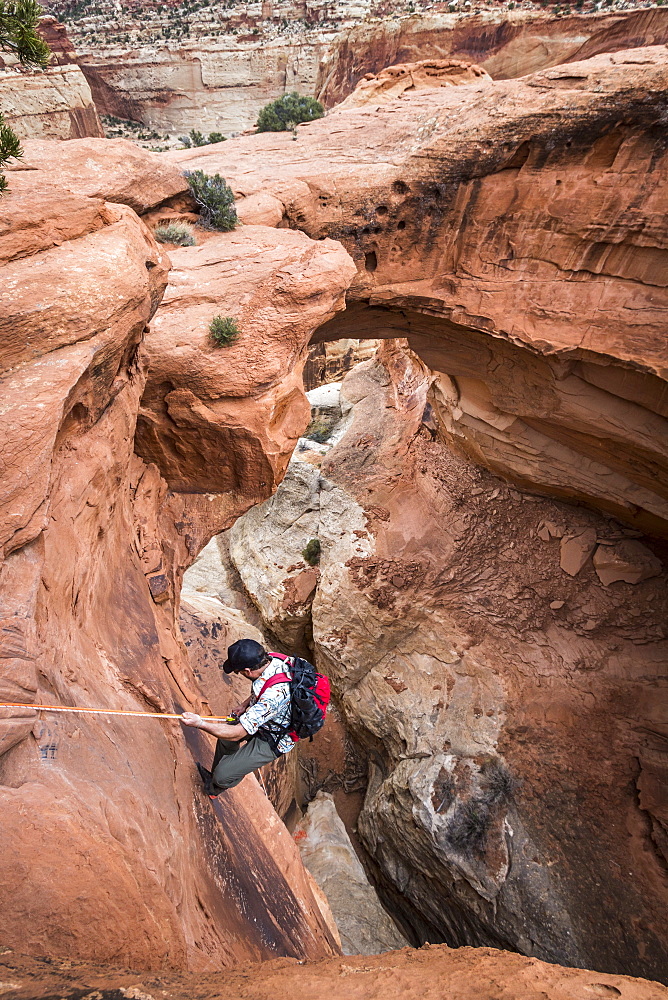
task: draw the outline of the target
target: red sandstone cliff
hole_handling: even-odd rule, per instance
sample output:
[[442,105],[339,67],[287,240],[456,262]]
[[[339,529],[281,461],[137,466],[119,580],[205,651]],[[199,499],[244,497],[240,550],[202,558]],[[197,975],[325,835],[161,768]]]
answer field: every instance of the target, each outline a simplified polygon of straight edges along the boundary
[[[371,778],[362,830],[386,893],[418,934],[514,946],[555,960],[660,975],[666,959],[658,929],[665,910],[661,675],[664,635],[658,559],[627,525],[665,535],[665,360],[662,341],[665,165],[656,142],[666,88],[666,51],[656,46],[560,67],[527,78],[408,94],[383,108],[342,111],[289,135],[250,136],[223,146],[156,158],[121,143],[35,144],[11,176],[4,212],[5,281],[13,314],[4,317],[4,560],[1,571],[4,697],[171,709],[197,705],[201,695],[175,626],[181,572],[209,535],[270,493],[307,418],[297,381],[308,341],[354,336],[407,339],[354,377],[360,419],[324,471],[362,522],[324,564],[313,613],[318,657],[330,669],[349,725],[369,757]],[[2,855],[3,939],[37,951],[155,965],[204,967],[273,954],[323,956],[333,945],[293,851],[252,778],[213,813],[195,794],[192,758],[176,725],[47,720],[28,714],[1,720],[5,751],[0,759],[6,851]],[[173,162],[225,173],[240,194],[240,209],[272,214],[280,229],[244,229],[175,255],[176,273],[150,333],[143,334],[165,290],[166,262],[136,214],[183,207],[184,184]],[[223,361],[202,332],[210,313],[231,309],[241,320],[243,339]]]
[[224,146],[166,154],[184,167],[223,172],[245,203],[272,199],[282,224],[302,229],[313,237],[340,237],[359,266],[346,311],[317,333],[317,339],[405,336],[429,367],[455,379],[455,386],[441,396],[451,441],[473,458],[521,484],[584,501],[661,536],[668,532],[666,473],[665,349],[663,327],[666,293],[662,264],[666,239],[665,158],[655,145],[666,87],[666,48],[654,47],[558,67],[518,81],[475,84],[409,94],[386,105],[331,113],[326,119],[297,129],[297,142],[281,134],[247,136]]
[[[200,316],[181,312],[176,341],[165,345],[168,365],[179,355],[178,336],[197,346],[209,395],[193,407],[200,434],[222,434],[228,420],[225,459],[211,464],[204,495],[198,482],[168,484],[158,466],[134,453],[136,427],[146,383],[148,355],[162,344],[147,327],[166,289],[169,263],[126,200],[146,211],[183,189],[179,173],[128,143],[27,143],[25,160],[10,172],[10,192],[2,198],[2,434],[3,491],[0,578],[0,700],[176,712],[201,704],[201,694],[176,623],[181,574],[204,540],[270,491],[274,482],[257,460],[241,494],[227,471],[245,460],[244,440],[268,413],[273,427],[254,445],[257,456],[265,441],[277,475],[305,421],[295,383],[312,329],[334,312],[354,268],[343,248],[269,230],[254,251],[234,234],[219,238],[220,284],[208,291],[211,312],[226,308],[225,268],[240,300],[262,287],[265,312],[276,330],[292,330],[281,365],[264,366],[254,379],[242,345],[218,368],[216,349],[201,333]],[[214,969],[241,960],[288,954],[314,958],[337,952],[293,843],[253,777],[215,806],[200,792],[193,761],[211,754],[204,737],[173,722],[47,714],[1,710],[0,784],[3,850],[0,858],[1,930],[2,943],[36,953],[112,961],[144,968]],[[289,289],[308,270],[311,300],[294,323]],[[168,294],[166,310],[180,309],[178,291]],[[248,326],[248,351],[261,328]]]
[[624,12],[576,14],[557,18],[544,12],[499,10],[472,15],[434,14],[394,21],[359,25],[339,36],[321,62],[316,87],[316,95],[328,108],[345,99],[367,73],[377,74],[389,66],[429,59],[455,58],[477,63],[496,80],[520,77],[554,65],[586,59],[601,53],[618,51],[643,45],[661,44],[668,42],[668,11],[654,9]]

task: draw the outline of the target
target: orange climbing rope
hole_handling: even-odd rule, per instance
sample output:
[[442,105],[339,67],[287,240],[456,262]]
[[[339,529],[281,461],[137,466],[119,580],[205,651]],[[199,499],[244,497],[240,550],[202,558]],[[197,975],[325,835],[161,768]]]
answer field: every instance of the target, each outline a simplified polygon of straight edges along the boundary
[[[17,703],[0,703],[0,708],[26,708],[36,711],[75,712],[90,714],[113,715],[165,719],[181,719],[181,714],[138,712],[107,709],[97,709],[78,707],[70,707]],[[230,716],[224,717],[216,717],[202,716],[208,722],[220,722],[229,724],[237,720]],[[267,798],[269,798],[265,783],[260,772],[256,771],[255,773]]]
[[[163,719],[181,719],[181,714],[158,713],[105,709],[98,709],[78,707],[69,707],[35,704],[13,703],[0,703],[0,708],[23,708],[38,711],[71,712],[106,715],[114,715]],[[208,722],[219,723],[229,723],[230,717],[219,717],[201,716]]]

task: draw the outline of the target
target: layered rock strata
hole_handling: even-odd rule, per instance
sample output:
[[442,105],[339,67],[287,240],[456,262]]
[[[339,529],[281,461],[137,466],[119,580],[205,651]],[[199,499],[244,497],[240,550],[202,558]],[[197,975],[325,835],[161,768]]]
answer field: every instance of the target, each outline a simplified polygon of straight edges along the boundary
[[104,137],[103,131],[88,83],[76,61],[76,54],[63,26],[49,16],[40,21],[40,32],[50,46],[52,54],[49,66],[44,70],[36,70],[23,67],[11,53],[4,52],[0,57],[0,111],[6,122],[20,138],[69,139],[91,136]]
[[[556,18],[539,10],[487,10],[473,15],[428,11],[400,17],[392,4],[339,0],[335,3],[269,4],[208,5],[182,14],[174,8],[123,8],[103,3],[68,22],[78,53],[78,61],[88,81],[99,112],[139,121],[160,131],[185,132],[192,128],[235,133],[253,127],[261,106],[291,90],[317,97],[330,107],[347,97],[367,73],[375,74],[396,63],[449,58],[478,62],[495,79],[518,77],[558,63],[586,58],[599,53],[668,42],[668,16],[659,9],[580,14]],[[51,8],[71,16],[62,3]]]
[[379,108],[333,112],[324,120],[297,128],[297,142],[283,135],[246,137],[222,147],[165,154],[180,164],[225,174],[243,201],[273,198],[282,225],[302,229],[312,237],[335,236],[342,240],[359,266],[345,313],[316,334],[319,341],[350,337],[407,337],[412,347],[442,378],[434,402],[454,445],[518,484],[591,504],[651,533],[667,534],[665,352],[663,343],[666,161],[658,139],[667,78],[666,48],[657,47],[598,57],[512,81],[421,91]]
[[[26,160],[9,173],[10,190],[2,199],[2,382],[2,560],[0,564],[0,700],[156,712],[207,709],[177,625],[181,574],[205,539],[256,494],[225,500],[236,437],[243,441],[244,398],[272,395],[278,404],[273,423],[282,430],[265,465],[279,476],[281,447],[291,451],[290,420],[298,436],[301,395],[292,389],[311,331],[303,319],[276,368],[265,358],[261,368],[237,349],[238,381],[215,388],[215,350],[211,344],[207,360],[197,337],[199,313],[182,311],[173,340],[156,339],[175,359],[184,340],[208,362],[208,396],[192,405],[204,437],[208,423],[218,434],[222,418],[210,411],[212,397],[230,397],[233,414],[225,461],[215,464],[204,487],[178,480],[192,495],[172,490],[157,465],[135,454],[135,432],[146,383],[148,356],[159,359],[148,325],[164,293],[169,262],[133,209],[148,211],[178,193],[184,182],[178,172],[128,143],[26,143]],[[316,958],[337,953],[337,946],[288,832],[253,777],[214,805],[202,794],[192,759],[210,760],[210,739],[173,721],[41,712],[29,708],[1,711],[0,783],[3,852],[0,858],[0,935],[4,945],[51,956],[82,957],[140,968],[213,969],[239,961],[281,955]],[[315,298],[309,317],[313,327],[332,314],[353,269],[343,249],[271,230],[254,257],[229,234],[226,264],[234,297],[235,271],[245,270],[263,289],[265,311],[280,330],[293,324],[283,314],[302,305],[290,295],[301,267]],[[226,289],[219,273],[209,289],[211,310],[225,309]],[[255,485],[266,497],[273,484],[264,472]],[[321,285],[327,290],[320,312],[317,299],[319,260]],[[180,309],[172,295],[166,309]],[[340,268],[330,268],[338,251]]]
[[[369,785],[357,828],[373,860],[384,899],[420,939],[509,947],[550,961],[663,978],[666,959],[660,928],[665,907],[665,795],[660,790],[665,768],[666,573],[657,559],[652,576],[634,583],[603,579],[597,555],[623,557],[626,545],[636,544],[650,563],[654,553],[616,522],[580,508],[525,495],[454,454],[433,407],[434,379],[413,354],[390,342],[377,361],[360,364],[344,381],[346,395],[355,402],[352,428],[315,471],[304,468],[301,512],[288,481],[264,506],[240,519],[233,529],[249,583],[261,576],[262,586],[249,590],[272,629],[286,628],[286,609],[272,598],[293,586],[290,572],[299,561],[300,523],[320,540],[322,552],[310,611],[316,662],[330,674],[349,730],[369,757]],[[303,629],[309,608],[301,607]]]
[[316,96],[329,108],[347,98],[366,74],[376,75],[396,64],[453,58],[477,63],[496,80],[521,77],[555,65],[587,59],[595,55],[644,45],[665,44],[668,40],[668,12],[655,8],[623,12],[578,14],[556,18],[543,12],[498,10],[468,15],[433,13],[396,20],[360,24],[339,36],[321,62],[316,87]]

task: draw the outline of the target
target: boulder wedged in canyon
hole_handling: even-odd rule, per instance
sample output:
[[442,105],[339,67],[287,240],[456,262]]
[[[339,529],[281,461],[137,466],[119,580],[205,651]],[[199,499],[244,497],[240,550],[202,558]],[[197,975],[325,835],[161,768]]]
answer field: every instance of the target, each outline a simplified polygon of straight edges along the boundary
[[434,12],[399,20],[359,24],[338,37],[320,62],[315,95],[329,108],[347,98],[367,73],[375,75],[391,66],[428,59],[461,59],[477,63],[496,80],[516,78],[562,63],[569,63],[603,53],[668,42],[668,12],[655,8],[646,10],[573,14],[556,18],[544,12],[505,9],[462,15]]
[[666,160],[659,137],[668,78],[667,48],[657,46],[595,57],[514,80],[405,93],[396,103],[337,112],[296,130],[297,140],[278,134],[244,137],[221,146],[165,154],[180,165],[224,174],[243,202],[260,192],[274,196],[284,206],[281,225],[301,229],[311,236],[339,238],[358,264],[358,274],[347,295],[348,309],[316,334],[316,339],[405,337],[431,369],[443,374],[433,402],[452,441],[461,451],[521,486],[588,503],[652,534],[668,535],[664,313],[666,305]]
[[[453,452],[434,403],[437,381],[412,353],[388,341],[377,361],[360,364],[344,381],[345,395],[354,403],[352,427],[312,474],[314,488],[304,492],[304,510],[316,523],[322,549],[311,613],[316,663],[330,675],[348,730],[369,756],[369,784],[358,828],[386,902],[421,939],[509,947],[553,962],[664,978],[667,959],[660,929],[665,908],[665,792],[659,791],[665,763],[666,571],[643,580],[641,553],[652,568],[655,557],[633,530],[587,509],[523,494]],[[245,547],[246,576],[263,572],[267,587],[253,594],[272,629],[282,620],[270,597],[299,558],[298,531],[290,553],[281,520],[287,509],[298,526],[300,510],[281,506],[282,485],[273,499],[240,520],[232,531],[243,534],[247,523],[256,548]],[[633,542],[638,583],[604,580],[601,565]],[[270,569],[271,538],[277,534],[282,544]]]
[[338,110],[360,107],[372,103],[380,104],[400,98],[403,93],[420,90],[460,85],[476,82],[491,81],[491,77],[479,66],[459,60],[438,60],[434,59],[411,63],[405,63],[388,66],[376,74],[368,73],[358,84],[353,93],[337,106]]
[[331,908],[341,937],[342,949],[345,955],[374,955],[402,948],[408,943],[380,904],[359,860],[330,794],[319,792],[296,827],[293,836],[299,847],[301,856],[307,868],[324,892]]
[[319,570],[304,559],[303,552],[310,540],[319,537],[320,523],[320,495],[321,485],[319,469],[302,462],[292,462],[281,484],[282,488],[266,501],[250,510],[232,526],[228,534],[230,557],[243,583],[244,589],[260,611],[265,624],[287,648],[307,657],[311,638],[311,604],[319,578]]
[[[33,145],[2,199],[1,442],[3,478],[0,578],[0,701],[158,712],[198,711],[203,697],[176,622],[180,577],[195,549],[182,497],[172,494],[158,469],[134,454],[135,428],[147,374],[146,329],[167,284],[168,260],[131,208],[103,200],[104,187],[141,207],[162,199],[145,168],[130,164],[124,181],[117,151],[132,145],[87,141]],[[292,839],[252,775],[215,805],[202,793],[193,759],[209,763],[211,747],[204,736],[173,721],[39,712],[26,708],[0,710],[0,807],[3,849],[0,858],[0,936],[3,944],[37,954],[115,962],[132,967],[209,969],[279,955],[320,958],[339,951]],[[264,286],[267,305],[279,301],[293,278],[284,277],[283,287]],[[284,378],[291,380],[292,355],[284,357]],[[223,477],[210,490],[227,488]]]

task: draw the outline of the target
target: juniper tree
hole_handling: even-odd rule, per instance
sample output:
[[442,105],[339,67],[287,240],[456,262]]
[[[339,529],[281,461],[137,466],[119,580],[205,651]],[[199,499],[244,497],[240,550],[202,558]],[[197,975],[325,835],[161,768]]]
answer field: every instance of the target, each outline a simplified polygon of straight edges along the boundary
[[258,132],[273,131],[288,131],[293,129],[297,124],[314,120],[323,117],[324,111],[322,104],[310,97],[299,95],[296,91],[281,97],[262,108],[258,116],[256,127]]

